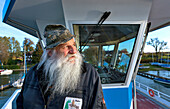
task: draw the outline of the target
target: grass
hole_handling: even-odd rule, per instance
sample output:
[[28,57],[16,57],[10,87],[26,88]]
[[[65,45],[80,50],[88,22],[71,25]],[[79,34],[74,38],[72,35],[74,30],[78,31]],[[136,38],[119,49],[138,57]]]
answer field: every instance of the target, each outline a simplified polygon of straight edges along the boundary
[[170,68],[166,68],[154,65],[151,65],[147,63],[148,64],[142,64],[145,66],[151,66],[149,68],[141,69],[139,69],[139,72],[145,72],[152,71],[165,70],[170,71]]

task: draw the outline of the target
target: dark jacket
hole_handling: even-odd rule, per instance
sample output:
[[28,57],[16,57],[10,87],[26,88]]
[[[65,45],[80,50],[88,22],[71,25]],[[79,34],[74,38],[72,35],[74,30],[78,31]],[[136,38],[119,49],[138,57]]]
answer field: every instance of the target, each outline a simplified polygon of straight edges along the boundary
[[44,96],[41,89],[38,78],[38,74],[41,73],[42,70],[36,70],[37,65],[36,65],[30,69],[25,78],[24,84],[22,88],[21,92],[17,99],[17,108],[20,109],[45,109],[43,108],[52,109],[63,109],[64,104],[66,96],[67,97],[80,98],[83,100],[82,109],[105,109],[105,104],[102,102],[104,102],[102,89],[100,79],[98,74],[96,70],[90,64],[84,63],[83,64],[83,72],[81,76],[81,80],[79,84],[78,85],[77,89],[73,92],[66,95],[55,95],[53,99],[48,100],[47,105],[45,102]]

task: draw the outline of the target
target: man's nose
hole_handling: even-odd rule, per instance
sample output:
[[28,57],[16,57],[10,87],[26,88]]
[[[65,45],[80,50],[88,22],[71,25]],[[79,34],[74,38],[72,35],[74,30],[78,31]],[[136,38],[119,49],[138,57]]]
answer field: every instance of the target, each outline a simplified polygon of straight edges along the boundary
[[76,47],[72,46],[73,47],[70,47],[69,53],[71,54],[75,54],[77,51]]

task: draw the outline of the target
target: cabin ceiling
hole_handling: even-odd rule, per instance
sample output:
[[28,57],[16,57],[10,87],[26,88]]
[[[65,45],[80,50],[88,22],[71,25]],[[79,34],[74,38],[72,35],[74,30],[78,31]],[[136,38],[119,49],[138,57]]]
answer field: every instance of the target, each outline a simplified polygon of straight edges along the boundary
[[[111,15],[108,17],[107,21],[138,21],[147,20],[151,22],[151,26],[150,31],[169,25],[170,25],[170,11],[169,3],[170,5],[170,0],[7,0],[3,10],[3,22],[4,22],[19,29],[28,33],[36,37],[38,36],[34,30],[37,30],[42,36],[45,25],[50,24],[63,24],[67,26],[69,29],[70,25],[69,27],[71,21],[94,21],[98,22],[98,21],[105,11],[111,11]],[[21,24],[23,25],[18,25]]]

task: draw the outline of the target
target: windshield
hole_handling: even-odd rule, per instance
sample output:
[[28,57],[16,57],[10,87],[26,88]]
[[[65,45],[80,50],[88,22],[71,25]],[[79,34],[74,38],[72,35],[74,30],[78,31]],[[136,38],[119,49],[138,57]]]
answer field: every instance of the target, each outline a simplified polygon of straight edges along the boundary
[[140,24],[106,24],[99,26],[94,25],[90,24],[75,24],[73,25],[74,29],[74,32],[77,37],[78,41],[79,50],[81,53],[83,57],[85,62],[92,64],[95,67],[99,74],[101,79],[102,84],[120,83],[124,83],[126,78],[129,65],[130,62],[133,49],[139,28]]

